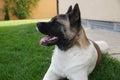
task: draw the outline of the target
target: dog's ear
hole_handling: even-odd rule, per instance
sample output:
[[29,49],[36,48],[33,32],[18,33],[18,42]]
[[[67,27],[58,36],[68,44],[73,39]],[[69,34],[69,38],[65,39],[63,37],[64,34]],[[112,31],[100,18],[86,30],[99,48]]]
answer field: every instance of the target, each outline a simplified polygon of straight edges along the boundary
[[71,12],[72,10],[72,5],[70,5],[67,12],[65,13],[67,14]]
[[75,22],[76,23],[78,24],[76,25],[81,25],[81,18],[80,14],[81,16],[79,6],[78,4],[75,4],[74,9],[72,10],[73,11],[68,14],[70,21],[70,23],[74,25],[75,24],[76,26]]
[[80,11],[78,3],[77,5],[76,3],[73,10],[73,14],[76,19],[80,18]]

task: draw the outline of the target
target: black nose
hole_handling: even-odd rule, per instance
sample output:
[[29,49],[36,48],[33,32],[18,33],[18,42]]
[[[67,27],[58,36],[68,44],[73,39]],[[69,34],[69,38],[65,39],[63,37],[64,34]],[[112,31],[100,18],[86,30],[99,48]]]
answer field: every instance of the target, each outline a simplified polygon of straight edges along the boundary
[[46,27],[43,27],[47,25],[46,24],[45,22],[40,22],[36,23],[37,28],[36,26],[37,31],[40,31],[41,33],[41,29],[42,30]]
[[41,23],[37,23],[37,28],[40,24]]
[[39,31],[39,26],[41,26],[41,23],[38,22],[36,25],[36,30]]

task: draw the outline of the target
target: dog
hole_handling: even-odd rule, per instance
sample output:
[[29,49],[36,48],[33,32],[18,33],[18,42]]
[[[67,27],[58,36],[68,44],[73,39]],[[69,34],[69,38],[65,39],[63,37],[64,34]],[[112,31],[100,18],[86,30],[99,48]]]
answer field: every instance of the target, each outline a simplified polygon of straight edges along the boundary
[[88,80],[88,77],[91,72],[95,69],[96,65],[100,63],[101,59],[101,52],[107,49],[108,47],[107,43],[103,41],[94,42],[94,41],[88,39],[83,28],[81,24],[81,15],[79,7],[80,6],[76,3],[73,9],[72,6],[69,7],[67,12],[65,14],[61,14],[54,17],[49,21],[47,22],[38,22],[37,25],[37,30],[43,34],[48,35],[40,40],[40,44],[44,46],[50,46],[55,45],[55,49],[54,49],[52,57],[50,66],[43,79],[44,80],[58,80],[66,78],[69,80]]

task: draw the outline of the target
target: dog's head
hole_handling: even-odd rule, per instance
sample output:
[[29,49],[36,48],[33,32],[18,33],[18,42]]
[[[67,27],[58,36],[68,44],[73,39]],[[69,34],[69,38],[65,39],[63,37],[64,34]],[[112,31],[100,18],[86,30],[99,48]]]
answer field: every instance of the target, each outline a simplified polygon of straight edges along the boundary
[[66,14],[61,14],[54,17],[48,22],[38,22],[37,25],[38,30],[42,33],[48,36],[43,38],[42,38],[40,42],[42,44],[40,45],[49,46],[54,45],[58,45],[58,46],[60,49],[65,50],[69,48],[73,45],[74,40],[76,36],[79,32],[81,28],[81,19],[80,12],[78,4],[76,4],[72,10],[72,6],[70,6]]

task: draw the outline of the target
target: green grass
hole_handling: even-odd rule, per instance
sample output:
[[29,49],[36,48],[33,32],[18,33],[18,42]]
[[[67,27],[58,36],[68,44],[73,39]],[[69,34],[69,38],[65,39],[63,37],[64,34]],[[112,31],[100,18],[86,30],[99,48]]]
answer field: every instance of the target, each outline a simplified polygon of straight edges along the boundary
[[90,76],[90,78],[89,76],[90,80],[120,80],[120,62],[117,60],[110,57],[111,56],[107,54],[103,54],[102,58],[102,62],[101,63]]
[[32,20],[16,20],[4,21],[0,21],[0,27],[9,26],[7,27],[11,26],[15,26],[25,24],[35,23],[39,21],[48,21],[50,19],[36,19]]
[[[0,30],[0,80],[42,80],[43,77],[45,73],[49,66],[53,48],[55,47],[44,47],[39,45],[39,42],[40,38],[44,36],[36,31],[35,26],[36,28],[35,22],[31,20],[30,24],[25,23],[25,19],[24,21],[20,21],[20,24],[15,21],[17,23],[13,24],[14,22],[14,21],[10,23],[11,22],[0,22],[1,25]],[[109,57],[109,55],[104,55],[102,61],[102,63],[97,67],[93,73],[89,76],[90,80],[120,80],[120,62],[114,59]],[[17,25],[18,24],[20,25]]]

